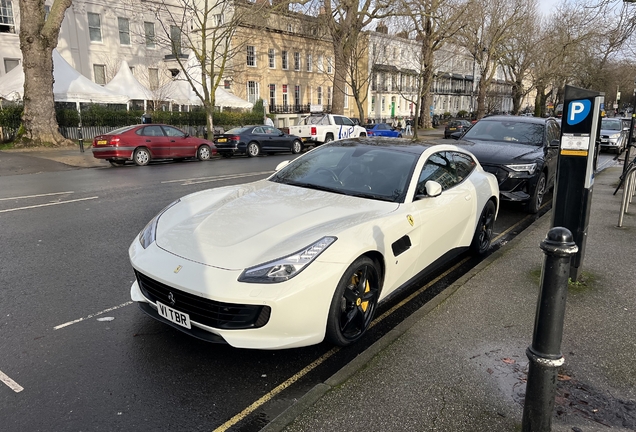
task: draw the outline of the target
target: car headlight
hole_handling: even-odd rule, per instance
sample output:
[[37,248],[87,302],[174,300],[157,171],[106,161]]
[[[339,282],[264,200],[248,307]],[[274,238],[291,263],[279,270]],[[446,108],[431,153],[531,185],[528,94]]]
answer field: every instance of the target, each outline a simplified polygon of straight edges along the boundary
[[178,203],[181,199],[178,199],[167,206],[158,213],[144,228],[140,233],[138,237],[141,244],[144,249],[145,249],[155,241],[156,237],[156,230],[159,218],[164,213],[170,208]]
[[610,137],[608,138],[613,139],[617,139],[619,138],[621,134],[620,133],[616,133],[608,136]]
[[314,243],[292,254],[282,258],[246,269],[238,278],[238,282],[261,283],[276,283],[285,281],[290,279],[297,275],[326,249],[338,239],[335,237],[328,236],[322,238]]
[[537,163],[533,163],[531,164],[516,164],[506,165],[506,167],[514,171],[521,172],[527,172],[532,175],[535,171],[537,167]]

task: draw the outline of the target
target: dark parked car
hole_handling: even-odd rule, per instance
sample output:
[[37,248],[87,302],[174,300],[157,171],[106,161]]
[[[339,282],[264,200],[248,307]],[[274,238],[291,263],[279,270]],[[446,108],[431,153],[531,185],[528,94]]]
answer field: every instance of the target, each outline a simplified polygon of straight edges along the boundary
[[375,124],[367,124],[363,126],[367,131],[367,136],[375,136],[392,137],[396,137],[401,138],[402,134],[399,130],[395,130],[392,126],[386,123],[379,123]]
[[272,154],[278,152],[290,152],[294,154],[300,153],[303,149],[303,145],[301,139],[294,135],[287,134],[276,128],[265,125],[252,125],[248,126],[234,128],[220,135],[215,136],[215,143],[218,153],[224,157],[230,157],[236,154],[245,154],[250,157],[257,156],[262,153]]
[[557,160],[560,137],[560,127],[555,118],[494,116],[481,119],[464,134],[458,144],[473,153],[485,170],[495,175],[498,180],[501,198],[505,200],[525,203],[528,212],[535,213],[540,209],[545,193],[553,187],[556,175]]
[[131,161],[140,166],[147,165],[151,160],[164,159],[171,159],[180,160],[188,158],[197,158],[202,161],[210,159],[216,152],[214,144],[210,141],[191,136],[187,133],[173,126],[158,124],[143,124],[123,127],[112,131],[106,134],[98,135],[93,139],[92,150],[95,158],[108,160],[114,166],[124,165],[127,161]]
[[473,125],[468,121],[464,120],[452,120],[447,123],[444,130],[444,138],[450,138],[452,133],[462,132],[467,129]]

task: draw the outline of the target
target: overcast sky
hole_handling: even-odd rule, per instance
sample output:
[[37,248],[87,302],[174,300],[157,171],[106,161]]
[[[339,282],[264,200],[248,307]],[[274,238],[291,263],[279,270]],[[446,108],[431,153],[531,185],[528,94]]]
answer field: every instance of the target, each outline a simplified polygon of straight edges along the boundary
[[548,14],[551,10],[553,6],[554,6],[558,3],[557,2],[553,0],[539,0],[539,7],[540,11],[544,14]]

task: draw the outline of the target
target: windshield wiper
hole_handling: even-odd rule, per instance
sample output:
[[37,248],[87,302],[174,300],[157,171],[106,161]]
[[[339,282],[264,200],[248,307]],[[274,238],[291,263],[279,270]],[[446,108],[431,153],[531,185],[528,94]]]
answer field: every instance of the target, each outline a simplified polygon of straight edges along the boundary
[[345,194],[343,191],[325,186],[308,183],[295,181],[286,179],[276,179],[277,182],[290,185],[311,189],[341,194]]

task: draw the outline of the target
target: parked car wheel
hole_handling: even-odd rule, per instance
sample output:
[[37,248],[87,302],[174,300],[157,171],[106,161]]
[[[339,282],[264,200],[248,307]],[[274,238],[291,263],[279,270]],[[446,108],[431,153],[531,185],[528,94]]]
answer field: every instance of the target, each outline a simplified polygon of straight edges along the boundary
[[209,146],[204,144],[199,147],[197,151],[197,158],[201,161],[206,161],[210,159],[211,157],[211,151]]
[[333,141],[334,139],[332,134],[328,134],[325,136],[325,140],[324,143],[327,143]]
[[247,155],[250,157],[255,157],[259,155],[260,153],[260,149],[259,145],[255,142],[252,142],[248,144],[247,149]]
[[479,255],[483,255],[490,247],[492,241],[496,210],[495,205],[491,199],[486,205],[482,211],[480,218],[476,227],[472,242],[470,248],[473,253]]
[[292,143],[292,145],[291,150],[292,154],[297,154],[301,152],[303,147],[301,142],[297,140]]
[[541,206],[547,187],[546,175],[542,171],[538,180],[534,191],[527,205],[527,211],[532,214],[536,214],[539,210]]
[[344,273],[337,287],[332,300],[328,316],[326,338],[335,345],[345,346],[355,342],[362,337],[372,320],[376,309],[380,291],[380,278],[378,269],[374,261],[365,256],[357,259]]
[[148,165],[149,162],[151,158],[150,153],[148,149],[141,147],[143,148],[137,148],[134,153],[133,158],[135,164],[139,166],[143,166]]

